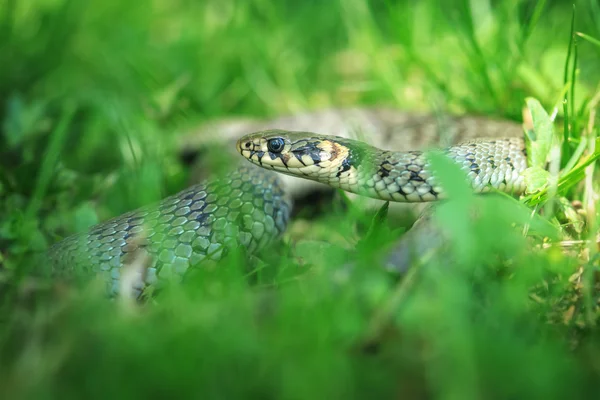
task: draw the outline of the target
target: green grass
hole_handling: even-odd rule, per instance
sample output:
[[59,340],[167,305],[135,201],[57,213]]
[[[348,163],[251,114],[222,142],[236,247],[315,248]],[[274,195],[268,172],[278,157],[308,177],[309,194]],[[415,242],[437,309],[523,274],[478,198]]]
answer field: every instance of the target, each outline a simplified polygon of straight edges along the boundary
[[[6,0],[0,3],[0,315],[0,398],[144,398],[170,395],[189,398],[438,398],[442,399],[590,397],[598,389],[599,355],[596,226],[594,166],[600,74],[600,10],[593,0],[576,1],[575,24],[571,24],[572,4],[554,1],[317,1],[216,0],[196,2],[158,0],[152,3]],[[476,113],[519,120],[527,97],[539,100],[538,121],[551,135],[546,114],[559,113],[552,127],[567,140],[542,146],[533,166],[542,167],[546,152],[561,150],[560,175],[535,171],[541,190],[519,201],[503,196],[471,196],[453,170],[437,159],[446,184],[457,188],[452,200],[441,206],[435,220],[450,233],[446,253],[425,255],[403,280],[375,266],[405,227],[357,204],[338,208],[314,221],[296,220],[284,238],[251,260],[234,253],[213,268],[196,272],[185,285],[170,288],[144,307],[104,299],[98,281],[83,289],[51,285],[28,276],[36,255],[59,238],[184,188],[189,172],[177,160],[177,138],[209,119],[232,115],[271,116],[299,110],[348,105],[391,105],[402,109]],[[583,203],[578,210],[556,194]],[[351,259],[356,263],[351,273],[343,267]],[[480,218],[469,218],[475,208]]]

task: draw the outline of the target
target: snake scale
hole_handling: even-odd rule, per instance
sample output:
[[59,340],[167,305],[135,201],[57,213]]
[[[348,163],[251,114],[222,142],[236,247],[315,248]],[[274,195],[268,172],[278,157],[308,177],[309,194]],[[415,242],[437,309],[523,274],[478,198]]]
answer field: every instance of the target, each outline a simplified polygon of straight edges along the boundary
[[[181,279],[188,269],[200,266],[206,260],[219,260],[231,247],[243,246],[249,254],[262,248],[285,231],[292,206],[290,184],[285,175],[303,178],[374,198],[399,202],[428,202],[445,196],[431,171],[424,153],[408,147],[407,151],[387,151],[350,138],[353,127],[368,133],[374,130],[381,143],[382,136],[405,142],[421,141],[421,148],[429,147],[443,140],[461,143],[443,149],[467,174],[475,191],[482,192],[494,188],[515,194],[521,193],[525,188],[520,173],[527,165],[521,127],[517,124],[471,117],[455,118],[445,122],[451,129],[431,129],[441,123],[432,116],[402,113],[392,110],[351,109],[334,112],[338,126],[326,126],[318,122],[332,110],[260,124],[255,121],[208,127],[211,132],[220,132],[231,141],[237,139],[236,144],[228,147],[247,160],[226,174],[205,180],[163,200],[157,204],[132,211],[92,227],[87,231],[66,238],[52,246],[48,252],[52,274],[61,277],[101,275],[106,281],[109,294],[114,295],[122,291],[122,273],[130,258],[142,250],[150,256],[150,264],[138,272],[130,288],[138,295],[148,286],[170,279]],[[294,127],[307,132],[260,128]],[[452,133],[452,137],[431,135],[431,131]],[[242,132],[250,132],[259,127],[257,132],[240,137]],[[324,130],[341,136],[321,135]],[[429,135],[429,141],[418,135]]]

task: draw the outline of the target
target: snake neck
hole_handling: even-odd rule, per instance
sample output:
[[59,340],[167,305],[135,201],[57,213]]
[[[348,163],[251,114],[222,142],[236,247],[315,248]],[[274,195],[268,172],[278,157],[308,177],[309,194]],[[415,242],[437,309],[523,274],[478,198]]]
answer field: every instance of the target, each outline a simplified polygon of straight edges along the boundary
[[[286,174],[323,183],[332,187],[374,198],[399,202],[429,202],[445,197],[443,187],[439,183],[429,163],[427,154],[420,151],[388,151],[379,149],[357,140],[325,135],[319,135],[309,132],[292,132],[277,129],[252,133],[239,139],[236,146],[241,155],[254,164]],[[526,188],[521,173],[528,167],[523,138],[506,137],[495,139],[479,139],[446,148],[442,151],[462,169],[475,192],[484,192],[496,189],[513,194],[521,194]]]
[[[444,198],[445,192],[435,175],[428,160],[426,153],[419,151],[398,152],[381,150],[367,145],[356,146],[356,142],[338,143],[342,149],[337,153],[341,160],[328,160],[335,168],[329,170],[322,162],[320,168],[321,172],[306,177],[346,191],[373,198],[398,202],[429,202]],[[527,163],[524,144],[522,138],[505,138],[501,139],[478,140],[446,148],[443,153],[454,161],[465,173],[468,182],[475,192],[486,192],[495,189],[516,195],[523,193],[525,189],[525,183],[521,174],[527,167]]]

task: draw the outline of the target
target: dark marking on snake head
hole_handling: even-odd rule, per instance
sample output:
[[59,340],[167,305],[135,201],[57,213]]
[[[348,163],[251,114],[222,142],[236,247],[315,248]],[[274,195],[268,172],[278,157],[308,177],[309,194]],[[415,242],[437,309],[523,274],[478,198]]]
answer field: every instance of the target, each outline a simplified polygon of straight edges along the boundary
[[351,162],[352,161],[347,158],[345,158],[342,162],[340,167],[336,175],[338,178],[345,172],[346,172],[351,169],[352,165]]
[[262,158],[264,157],[265,153],[264,151],[259,151],[255,153],[258,157],[258,161],[261,166],[262,166]]
[[[331,155],[330,160],[336,160],[342,151],[341,152],[340,144],[336,142],[330,141],[324,141],[323,144],[329,143],[330,144],[329,148],[330,147],[329,151]],[[327,148],[327,146],[324,147]]]
[[319,154],[315,153],[309,153],[309,155],[312,159],[315,165],[319,165],[321,161]]
[[335,148],[335,152],[332,156],[331,160],[333,160],[341,154],[343,155],[342,148],[347,148],[347,153],[345,157],[342,161],[336,176],[339,177],[343,173],[349,170],[353,167],[356,168],[360,165],[368,150],[365,144],[363,143],[350,140],[339,140],[339,142],[332,142],[332,146]]
[[[295,152],[293,153],[295,157],[302,165],[306,166],[305,162],[302,159],[303,155],[298,152]],[[314,161],[314,158],[313,159]]]
[[293,155],[288,153],[284,154],[282,154],[280,158],[282,162],[287,169],[288,165],[288,164]]
[[308,155],[312,159],[314,164],[318,164],[321,162],[320,155],[321,150],[318,146],[319,142],[311,141],[306,141],[297,143],[292,147],[291,151],[294,155],[302,164],[306,166],[306,163],[302,159],[303,156]]

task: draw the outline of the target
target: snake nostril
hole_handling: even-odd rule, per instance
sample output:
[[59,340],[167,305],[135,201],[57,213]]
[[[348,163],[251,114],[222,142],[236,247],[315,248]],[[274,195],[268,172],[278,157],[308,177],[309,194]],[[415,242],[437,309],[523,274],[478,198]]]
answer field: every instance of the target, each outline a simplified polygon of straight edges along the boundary
[[251,144],[250,142],[246,142],[245,145],[246,148],[250,148]]

